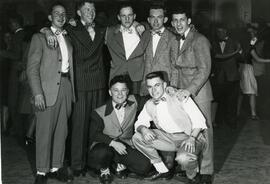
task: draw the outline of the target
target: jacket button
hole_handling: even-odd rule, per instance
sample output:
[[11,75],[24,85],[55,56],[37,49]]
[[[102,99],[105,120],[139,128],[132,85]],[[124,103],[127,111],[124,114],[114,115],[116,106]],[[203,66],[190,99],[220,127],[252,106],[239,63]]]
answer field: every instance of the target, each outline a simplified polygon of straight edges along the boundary
[[59,62],[63,61],[61,60],[63,59],[59,59]]
[[57,82],[57,86],[58,85],[61,83]]
[[58,71],[59,74],[62,72]]

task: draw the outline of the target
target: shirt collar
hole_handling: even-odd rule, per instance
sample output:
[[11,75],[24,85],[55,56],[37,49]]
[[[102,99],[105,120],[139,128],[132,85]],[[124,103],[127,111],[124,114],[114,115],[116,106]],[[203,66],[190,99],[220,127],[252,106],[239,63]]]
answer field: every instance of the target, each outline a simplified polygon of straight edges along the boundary
[[20,31],[24,29],[23,28],[19,28],[15,30],[15,34],[16,33]]
[[56,33],[57,29],[58,28],[56,28],[52,26],[51,25],[51,29],[54,34]]
[[[111,98],[108,102],[107,100],[105,112],[105,116],[107,116],[111,114],[114,109],[114,107],[116,103],[112,101],[112,100]],[[127,100],[127,105],[130,106],[134,104],[135,102],[128,99]]]

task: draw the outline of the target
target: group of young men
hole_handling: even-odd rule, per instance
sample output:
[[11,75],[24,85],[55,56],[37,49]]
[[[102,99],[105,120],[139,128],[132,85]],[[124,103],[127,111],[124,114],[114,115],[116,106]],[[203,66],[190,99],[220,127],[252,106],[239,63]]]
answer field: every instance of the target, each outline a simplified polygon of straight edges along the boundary
[[[45,184],[48,177],[58,178],[60,169],[63,165],[65,149],[65,143],[68,132],[67,120],[71,117],[71,168],[75,177],[82,174],[86,166],[99,171],[99,176],[101,183],[112,183],[111,169],[115,170],[115,176],[125,179],[130,171],[150,180],[155,180],[161,178],[169,179],[173,176],[170,170],[175,159],[185,172],[189,183],[211,183],[213,171],[213,132],[211,122],[211,107],[212,93],[210,84],[208,79],[211,67],[210,46],[208,40],[191,26],[191,18],[188,12],[180,7],[172,12],[172,31],[168,30],[164,25],[168,19],[164,7],[156,5],[150,7],[148,21],[150,28],[145,30],[140,23],[135,21],[136,15],[131,5],[127,4],[120,6],[118,14],[119,25],[106,28],[102,28],[94,23],[96,10],[93,2],[83,1],[78,4],[77,15],[81,18],[74,24],[66,24],[66,8],[61,4],[57,3],[52,6],[48,16],[52,27],[43,29],[40,33],[33,35],[28,55],[27,74],[33,97],[33,102],[36,108],[35,114],[37,118],[36,135],[36,164],[37,172],[35,184]],[[110,99],[105,103],[106,89],[106,82],[103,59],[103,47],[105,43],[108,47],[111,57],[109,91]],[[141,97],[149,93],[151,98]],[[155,169],[151,172],[152,164]]]

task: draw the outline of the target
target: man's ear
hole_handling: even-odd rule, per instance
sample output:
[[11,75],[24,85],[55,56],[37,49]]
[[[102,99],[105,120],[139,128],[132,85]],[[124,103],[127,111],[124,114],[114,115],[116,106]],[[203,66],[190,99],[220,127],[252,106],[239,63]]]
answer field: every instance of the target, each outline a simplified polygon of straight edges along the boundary
[[148,16],[147,20],[150,25],[150,18]]
[[163,23],[166,23],[168,21],[168,17],[164,17],[164,19]]
[[133,15],[135,21],[136,18],[136,14]]
[[81,13],[80,10],[77,10],[77,14],[80,18],[81,17]]
[[163,82],[164,89],[166,89],[167,85],[167,82]]
[[48,15],[48,20],[51,21],[52,21],[52,16],[50,15]]
[[188,25],[192,24],[191,23],[191,18],[188,18]]
[[121,21],[120,15],[117,15],[118,20]]
[[109,95],[112,96],[112,93],[110,89],[109,90]]

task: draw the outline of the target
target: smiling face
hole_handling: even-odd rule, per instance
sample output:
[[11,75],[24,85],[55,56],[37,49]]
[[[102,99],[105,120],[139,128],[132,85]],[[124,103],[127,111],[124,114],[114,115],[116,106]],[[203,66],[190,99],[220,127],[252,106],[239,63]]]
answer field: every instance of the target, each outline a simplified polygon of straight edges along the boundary
[[94,19],[95,19],[96,13],[95,7],[93,3],[89,3],[87,2],[78,10],[77,11],[78,16],[80,16],[81,20],[87,24],[89,24],[93,23]]
[[185,13],[181,14],[173,14],[172,17],[172,21],[171,23],[173,27],[174,27],[178,34],[179,34],[183,35],[188,28],[190,27],[191,19],[187,17]]
[[148,20],[149,23],[152,29],[153,30],[155,31],[161,29],[163,27],[164,23],[166,23],[168,19],[164,14],[164,10],[162,9],[150,9]]
[[64,7],[60,5],[57,5],[52,8],[51,16],[50,14],[48,17],[48,18],[51,22],[52,26],[57,29],[62,29],[62,28],[64,25],[66,21],[66,12]]
[[147,88],[149,93],[152,98],[156,99],[160,99],[163,95],[165,92],[166,86],[167,88],[167,83],[163,81],[163,80],[158,77],[154,77],[156,78],[147,79],[146,82]]
[[136,14],[134,14],[132,7],[123,7],[120,11],[118,16],[118,20],[120,21],[122,26],[126,28],[130,28],[132,25],[136,17]]
[[127,85],[124,83],[123,83],[118,82],[111,86],[110,90],[109,88],[109,93],[112,98],[112,101],[118,104],[121,103],[125,102],[127,99],[129,91]]

